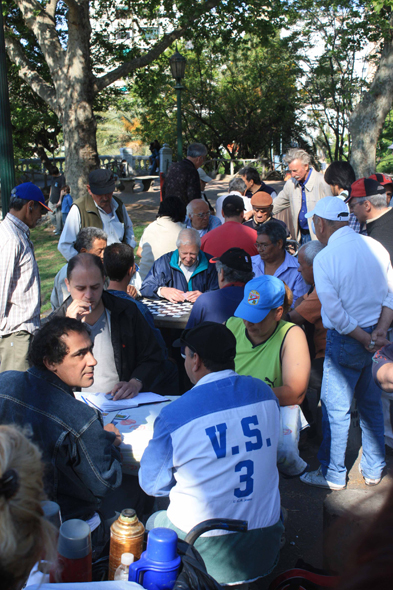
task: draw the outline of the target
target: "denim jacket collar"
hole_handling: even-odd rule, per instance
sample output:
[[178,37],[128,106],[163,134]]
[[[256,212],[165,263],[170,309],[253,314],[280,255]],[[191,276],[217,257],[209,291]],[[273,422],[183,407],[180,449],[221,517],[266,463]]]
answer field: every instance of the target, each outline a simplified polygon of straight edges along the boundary
[[52,385],[55,386],[73,397],[74,397],[71,387],[64,383],[56,374],[52,372],[47,369],[43,369],[34,366],[28,369],[28,374],[29,373],[38,378],[43,380]]

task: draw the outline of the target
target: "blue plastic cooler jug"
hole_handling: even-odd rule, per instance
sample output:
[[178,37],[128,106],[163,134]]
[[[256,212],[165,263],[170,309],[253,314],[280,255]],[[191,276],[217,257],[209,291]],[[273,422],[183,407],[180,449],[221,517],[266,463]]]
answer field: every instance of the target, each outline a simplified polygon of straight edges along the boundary
[[148,535],[147,546],[147,550],[142,553],[140,560],[131,564],[129,570],[129,581],[140,583],[146,590],[171,590],[176,581],[181,560],[177,553],[177,542],[178,538],[176,532],[170,529],[161,527],[152,529]]

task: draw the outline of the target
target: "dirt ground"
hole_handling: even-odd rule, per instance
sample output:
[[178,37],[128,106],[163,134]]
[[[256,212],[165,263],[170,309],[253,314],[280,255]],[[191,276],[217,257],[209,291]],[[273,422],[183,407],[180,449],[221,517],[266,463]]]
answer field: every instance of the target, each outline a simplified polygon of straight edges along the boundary
[[[358,466],[362,451],[355,445],[351,453],[347,453],[347,464],[349,476],[348,488],[344,491],[334,492],[303,485],[298,478],[290,479],[280,478],[280,488],[282,504],[288,512],[288,519],[286,525],[286,543],[281,552],[279,563],[272,574],[261,580],[252,584],[253,590],[265,590],[276,576],[288,569],[293,568],[299,558],[320,569],[324,563],[324,500],[332,495],[339,504],[345,506],[353,501],[357,504],[364,499],[370,499],[371,506],[380,506],[380,497],[390,489],[393,481],[391,475],[386,475],[377,488],[367,488],[358,470]],[[159,204],[159,188],[157,180],[149,192],[143,192],[137,187],[134,193],[127,190],[120,194],[130,214],[132,220],[149,223],[155,219]],[[325,563],[337,564],[351,548],[350,533],[353,528],[356,532],[355,537],[359,534],[358,519],[353,519],[357,522],[345,524],[346,537],[337,532],[337,543],[333,533],[333,543],[330,543],[330,549],[325,548]],[[213,206],[218,196],[228,192],[229,177],[212,181],[207,186],[206,194]],[[319,443],[318,439],[311,439],[301,452],[302,457],[315,469],[319,466],[317,455]],[[271,182],[278,193],[284,182]],[[388,455],[387,460],[389,474],[392,467],[392,457]],[[358,431],[355,438],[360,437]],[[332,510],[327,507],[326,511]]]

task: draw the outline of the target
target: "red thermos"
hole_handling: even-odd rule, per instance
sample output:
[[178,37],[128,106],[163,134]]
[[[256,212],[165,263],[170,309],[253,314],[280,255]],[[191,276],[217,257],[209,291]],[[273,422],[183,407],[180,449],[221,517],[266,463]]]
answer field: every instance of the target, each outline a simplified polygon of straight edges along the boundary
[[58,543],[58,564],[50,571],[50,583],[59,583],[92,582],[92,557],[91,536],[90,527],[85,521],[77,519],[73,519],[65,522],[60,527]]

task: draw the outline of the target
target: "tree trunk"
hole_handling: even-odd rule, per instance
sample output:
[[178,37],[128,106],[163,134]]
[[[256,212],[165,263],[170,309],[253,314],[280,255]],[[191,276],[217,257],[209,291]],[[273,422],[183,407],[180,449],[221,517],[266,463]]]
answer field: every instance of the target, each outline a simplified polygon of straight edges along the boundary
[[89,172],[95,168],[99,167],[100,163],[97,151],[96,138],[96,130],[97,126],[91,103],[85,100],[78,101],[70,101],[63,110],[62,117],[63,132],[65,151],[65,162],[66,180],[69,185],[74,199],[84,195],[86,192],[86,187]]
[[392,106],[393,96],[393,44],[391,38],[385,41],[378,68],[369,91],[364,94],[362,99],[355,109],[350,119],[349,126],[352,141],[351,162],[357,178],[367,177],[376,172],[376,153],[377,143],[385,120]]

